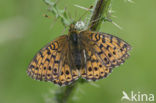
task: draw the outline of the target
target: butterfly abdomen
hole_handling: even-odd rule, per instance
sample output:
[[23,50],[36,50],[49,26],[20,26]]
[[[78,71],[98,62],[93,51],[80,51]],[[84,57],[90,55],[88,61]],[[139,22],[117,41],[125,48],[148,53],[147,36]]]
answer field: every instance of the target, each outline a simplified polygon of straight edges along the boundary
[[80,69],[82,63],[81,62],[81,57],[82,59],[81,54],[78,50],[77,52],[76,52],[72,55],[74,55],[74,62],[77,69]]

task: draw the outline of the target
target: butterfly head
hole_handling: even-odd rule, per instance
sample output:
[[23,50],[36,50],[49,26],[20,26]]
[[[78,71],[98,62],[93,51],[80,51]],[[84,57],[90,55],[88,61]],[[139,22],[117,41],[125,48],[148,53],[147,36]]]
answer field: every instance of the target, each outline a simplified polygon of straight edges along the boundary
[[77,44],[79,40],[79,35],[81,31],[85,30],[85,26],[84,22],[80,21],[76,22],[75,22],[70,25],[69,34],[68,32],[69,38],[69,40],[71,40],[73,44]]

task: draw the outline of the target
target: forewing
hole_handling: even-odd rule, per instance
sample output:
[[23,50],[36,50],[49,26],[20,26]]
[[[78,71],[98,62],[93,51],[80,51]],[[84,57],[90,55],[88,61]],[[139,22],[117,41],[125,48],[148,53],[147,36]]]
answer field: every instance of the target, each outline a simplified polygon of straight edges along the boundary
[[[128,52],[131,48],[130,45],[123,40],[115,36],[109,34],[103,33],[98,33],[92,32],[89,37],[90,37],[91,40],[95,42],[96,45],[94,46],[95,50],[99,56],[100,57],[101,57],[106,63],[107,61],[106,66],[114,67],[119,65],[122,64],[129,55]],[[104,55],[106,56],[103,56]]]
[[[63,48],[63,44],[66,40],[66,36],[62,36],[57,39],[51,42],[39,51],[33,59],[29,65],[27,72],[29,76],[30,76],[34,79],[38,80],[53,81],[55,78],[56,80],[57,75],[56,75],[58,71],[59,67],[58,64],[59,64],[61,60],[60,56],[61,58],[61,51]],[[54,67],[58,66],[57,67],[57,68]]]

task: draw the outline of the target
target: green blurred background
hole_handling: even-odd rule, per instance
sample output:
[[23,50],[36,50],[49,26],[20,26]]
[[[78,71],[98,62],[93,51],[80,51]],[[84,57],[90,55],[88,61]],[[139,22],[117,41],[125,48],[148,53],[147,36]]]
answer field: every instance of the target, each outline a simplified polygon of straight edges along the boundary
[[[67,33],[67,29],[64,33],[64,28],[59,19],[55,22],[53,14],[47,12],[47,5],[41,0],[1,0],[0,3],[0,70],[0,103],[54,103],[52,99],[53,98],[53,94],[59,87],[52,83],[46,82],[41,82],[33,80],[27,76],[26,71],[29,63],[37,51],[50,41],[59,36]],[[156,12],[155,14],[156,6],[155,7],[156,1],[152,0],[137,0],[133,3],[125,2],[127,0],[112,0],[112,4],[113,14],[118,18],[112,18],[114,22],[115,22],[124,28],[121,30],[114,26],[113,24],[109,23],[102,24],[101,31],[113,34],[123,39],[129,43],[132,47],[131,55],[129,59],[122,65],[114,70],[112,74],[108,78],[100,80],[96,82],[95,81],[93,86],[91,83],[87,83],[79,85],[74,94],[73,100],[77,103],[121,103],[122,92],[124,89],[129,95],[131,91],[145,93],[151,93],[156,95],[156,68],[155,64],[156,60],[156,45]],[[94,4],[95,0],[59,0],[58,6],[61,8],[67,7],[67,10],[74,19],[78,19],[84,11],[79,8],[72,6],[76,4],[86,7]],[[43,17],[43,14],[47,14],[51,17],[50,19]],[[72,103],[72,100],[69,102]]]

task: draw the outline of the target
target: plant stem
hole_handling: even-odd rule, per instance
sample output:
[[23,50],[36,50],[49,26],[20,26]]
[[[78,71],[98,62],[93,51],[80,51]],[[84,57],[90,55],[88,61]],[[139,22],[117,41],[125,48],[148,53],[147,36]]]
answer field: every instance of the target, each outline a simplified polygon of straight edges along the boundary
[[78,83],[82,83],[81,84],[86,82],[86,80],[82,79],[78,79],[80,80],[74,81],[76,82],[72,84],[65,87],[63,87],[59,88],[55,94],[55,101],[58,103],[67,103],[68,99],[73,96],[73,93],[76,88],[78,85]]
[[70,86],[62,87],[55,93],[55,98],[57,102],[58,103],[66,103],[68,99],[72,96],[72,93],[76,87],[76,85],[68,85]]
[[102,20],[101,18],[103,17],[107,17],[108,11],[110,4],[111,0],[97,0],[96,3],[96,5],[95,6],[92,14],[91,17],[89,24],[90,30],[94,31],[99,30]]

